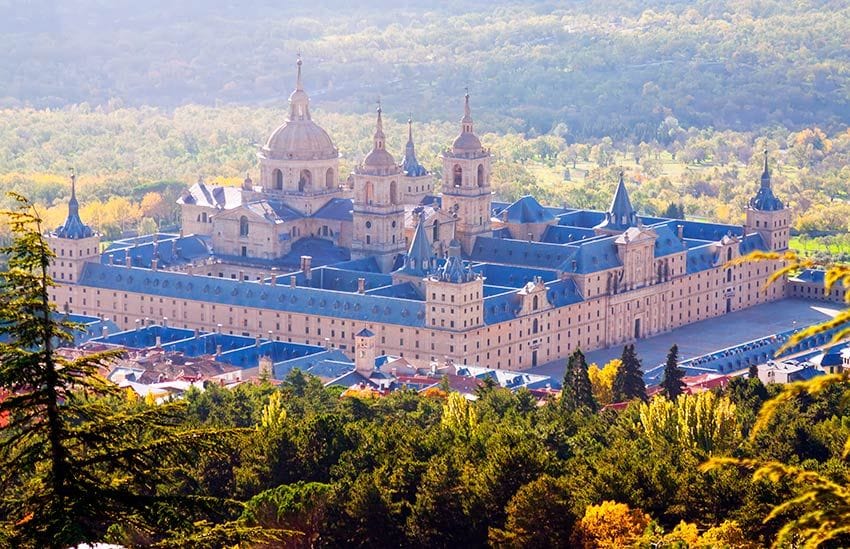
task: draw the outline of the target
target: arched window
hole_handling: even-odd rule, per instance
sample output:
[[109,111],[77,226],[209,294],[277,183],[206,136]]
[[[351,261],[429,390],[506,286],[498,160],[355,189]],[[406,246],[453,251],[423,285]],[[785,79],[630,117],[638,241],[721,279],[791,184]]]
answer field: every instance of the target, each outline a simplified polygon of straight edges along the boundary
[[371,181],[366,181],[364,188],[364,200],[366,204],[372,204],[374,197],[374,189],[373,185]]
[[398,204],[397,181],[391,181],[390,186],[390,203],[394,205]]
[[732,271],[731,269],[727,269],[726,275],[727,273],[726,279],[727,283],[730,282],[732,282]]
[[[535,296],[533,296],[532,304],[532,308],[533,310],[537,310],[539,306],[539,302],[538,297],[536,294]],[[535,323],[537,322],[535,319]],[[536,328],[535,331],[536,333]]]
[[306,170],[301,170],[299,178],[298,187],[299,192],[303,192],[312,188],[312,176],[310,171],[305,169]]
[[[534,319],[533,321],[532,328],[532,333],[537,335],[539,327],[538,319]],[[535,298],[536,300],[536,295]]]
[[334,172],[332,168],[329,168],[326,172],[326,189],[330,190],[336,189],[337,185],[335,181]]
[[460,187],[462,184],[462,169],[457,163],[453,168],[453,183],[454,187]]
[[249,232],[249,225],[248,220],[246,216],[240,216],[240,237],[244,237],[248,236]]
[[440,226],[439,221],[435,219],[433,226],[432,240],[436,243],[439,239],[439,234]]
[[727,261],[731,261],[732,259],[732,249],[731,247],[727,249]]
[[477,168],[477,183],[478,187],[483,187],[485,184],[484,169],[483,164],[479,164]]
[[273,172],[273,177],[274,189],[279,190],[283,190],[283,175],[281,169],[275,169]]

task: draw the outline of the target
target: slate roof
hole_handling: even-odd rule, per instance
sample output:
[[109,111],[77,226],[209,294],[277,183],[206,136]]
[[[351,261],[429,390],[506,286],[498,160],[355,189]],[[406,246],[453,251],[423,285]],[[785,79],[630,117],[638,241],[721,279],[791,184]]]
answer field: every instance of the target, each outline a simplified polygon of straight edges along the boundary
[[527,195],[522,197],[503,210],[500,214],[506,222],[522,224],[529,223],[545,223],[554,221],[555,217],[552,213],[542,206],[539,203],[534,197]]
[[67,239],[84,239],[95,235],[94,231],[82,221],[79,215],[79,204],[76,197],[75,190],[75,176],[71,175],[71,195],[68,206],[68,214],[64,223],[55,230],[54,236]]
[[406,274],[425,277],[431,270],[433,256],[434,257],[425,227],[425,217],[423,213],[420,213],[418,222],[402,267],[398,271]]
[[190,204],[223,210],[235,208],[243,203],[243,196],[242,191],[239,187],[223,186],[209,186],[201,180],[193,185],[177,200],[178,204]]
[[353,204],[351,198],[332,198],[311,216],[315,218],[325,219],[347,221],[353,220]]
[[756,210],[765,211],[776,211],[784,209],[784,204],[773,194],[769,169],[768,164],[768,152],[765,148],[764,153],[764,162],[763,171],[760,180],[760,187],[756,194],[749,202],[750,207]]
[[248,203],[246,207],[253,212],[263,217],[269,221],[277,224],[303,218],[303,214],[292,208],[283,202],[278,200],[262,200]]
[[155,241],[150,240],[140,245],[135,245],[122,242],[115,242],[102,254],[100,259],[103,264],[108,264],[111,256],[113,263],[124,266],[128,255],[132,258],[132,265],[147,268],[151,267],[153,258],[158,259],[159,267],[166,267],[208,258],[212,253],[206,237],[189,235],[183,237],[171,236]]
[[79,280],[81,285],[110,290],[144,293],[175,299],[195,299],[223,305],[260,308],[366,321],[373,320],[378,314],[384,322],[408,326],[423,326],[425,316],[425,306],[423,302],[391,297],[333,291],[302,287],[291,288],[287,285],[273,286],[214,277],[194,276],[180,273],[87,263],[84,267]]
[[638,220],[637,215],[630,201],[627,190],[625,186],[623,173],[621,171],[619,179],[611,205],[603,221],[597,227],[609,230],[623,230],[638,225]]
[[409,131],[408,140],[405,147],[405,153],[401,162],[402,171],[406,176],[413,177],[418,177],[428,175],[427,171],[418,161],[415,154],[415,147],[412,132],[412,121],[408,118],[408,123]]

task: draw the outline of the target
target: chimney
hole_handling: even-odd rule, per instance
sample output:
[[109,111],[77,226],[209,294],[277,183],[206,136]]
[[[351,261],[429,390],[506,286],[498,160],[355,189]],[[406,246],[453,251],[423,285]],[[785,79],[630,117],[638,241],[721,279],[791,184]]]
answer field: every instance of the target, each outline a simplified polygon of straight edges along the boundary
[[154,258],[154,259],[151,260],[151,270],[153,271],[157,271],[158,269],[158,260]]
[[259,347],[261,343],[261,338],[258,334],[255,338],[255,347]]
[[163,317],[162,320],[162,326],[166,328],[168,327],[168,319],[167,317]]
[[301,269],[305,276],[307,280],[311,280],[311,267],[312,257],[304,254],[301,258]]
[[155,343],[154,347],[158,349],[161,348],[161,337],[162,336],[159,335],[155,336]]
[[683,231],[684,227],[682,224],[678,224],[677,227],[677,235],[680,240],[684,239],[683,238]]
[[222,347],[221,344],[217,344],[216,346],[215,357],[217,358],[221,355],[222,351]]
[[141,324],[141,319],[136,319],[135,322],[135,330],[138,331],[140,330]]
[[108,261],[109,265],[114,265],[114,254],[109,254],[108,257]]
[[239,282],[243,282],[244,280],[244,271],[240,270],[239,272],[238,270],[238,280]]
[[358,277],[358,287],[357,291],[360,295],[365,293],[365,282],[366,282],[364,277],[360,277],[359,279]]
[[533,234],[532,232],[528,232],[527,234],[528,242],[532,242],[533,240]]
[[222,332],[222,325],[223,324],[219,323],[217,325],[217,333],[221,334]]
[[270,280],[270,285],[272,286],[276,286],[276,281],[277,275],[273,272],[272,272]]
[[132,267],[132,256],[127,252],[125,252],[125,264],[128,268]]
[[295,275],[291,275],[290,278],[290,288],[295,288],[296,286],[296,277]]
[[194,331],[194,338],[196,339],[198,338],[200,334],[200,330],[197,328],[195,328]]
[[107,326],[102,326],[101,329],[101,337],[106,338],[109,334],[109,330]]
[[258,278],[258,281],[259,285],[264,285],[265,283],[265,277],[264,275],[260,275]]

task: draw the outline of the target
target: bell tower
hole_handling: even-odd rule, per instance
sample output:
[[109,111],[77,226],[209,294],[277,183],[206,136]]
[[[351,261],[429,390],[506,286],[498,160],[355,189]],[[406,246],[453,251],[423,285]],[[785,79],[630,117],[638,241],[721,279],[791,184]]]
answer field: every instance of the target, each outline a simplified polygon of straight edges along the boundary
[[490,184],[491,156],[489,150],[485,149],[474,132],[468,90],[465,96],[464,116],[461,121],[461,133],[455,138],[451,151],[444,151],[442,156],[443,170],[442,208],[457,218],[455,237],[460,243],[463,251],[469,255],[477,235],[492,235],[490,224],[492,193]]
[[71,195],[68,205],[68,215],[64,223],[55,230],[47,235],[48,244],[56,256],[51,266],[51,274],[57,283],[64,284],[71,284],[77,282],[86,262],[97,261],[100,255],[100,235],[94,232],[89,226],[84,224],[79,215],[79,204],[76,197],[76,175],[72,172],[70,177],[71,187]]
[[748,231],[758,233],[762,237],[769,251],[781,251],[787,249],[790,236],[791,212],[773,193],[768,163],[768,151],[764,149],[764,164],[759,189],[754,197],[750,200],[746,210],[746,227]]
[[354,183],[353,218],[353,231],[351,249],[352,259],[374,256],[382,272],[389,272],[406,248],[404,236],[404,204],[399,183],[402,173],[391,154],[385,149],[385,137],[382,126],[382,111],[380,105],[377,110],[376,130],[372,149],[352,174]]

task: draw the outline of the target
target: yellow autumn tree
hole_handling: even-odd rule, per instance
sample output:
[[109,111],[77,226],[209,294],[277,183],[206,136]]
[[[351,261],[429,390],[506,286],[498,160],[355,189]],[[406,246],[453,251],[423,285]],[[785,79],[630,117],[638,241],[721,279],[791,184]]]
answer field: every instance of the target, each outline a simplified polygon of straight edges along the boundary
[[611,549],[629,547],[637,543],[649,524],[650,518],[647,514],[638,509],[632,509],[626,504],[610,501],[604,501],[600,504],[588,506],[583,517],[576,528],[576,541],[577,545],[586,549]]
[[600,368],[594,363],[589,366],[588,371],[594,397],[600,405],[610,404],[613,400],[613,383],[621,363],[621,359],[613,359]]
[[282,392],[276,391],[270,395],[268,403],[263,409],[260,425],[263,430],[276,430],[281,428],[286,421],[287,413],[282,401]]
[[656,398],[648,403],[641,404],[639,412],[642,426],[652,445],[675,444],[687,449],[700,451],[709,455],[730,450],[740,441],[740,430],[737,420],[735,404],[727,397],[719,397],[715,393],[707,391],[694,395],[680,395],[675,403],[663,398]]
[[476,411],[468,400],[459,393],[453,392],[449,394],[446,404],[443,407],[443,413],[441,421],[441,425],[447,429],[462,437],[467,438],[473,434],[478,424],[478,419]]
[[139,208],[141,211],[142,216],[153,218],[154,220],[159,221],[168,216],[170,212],[170,207],[163,198],[160,193],[154,192],[147,192],[142,198]]

